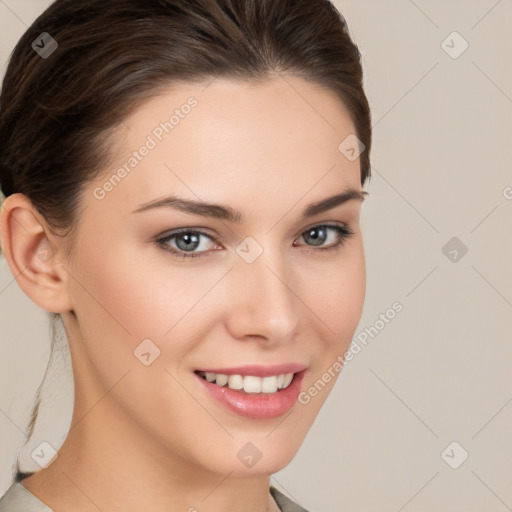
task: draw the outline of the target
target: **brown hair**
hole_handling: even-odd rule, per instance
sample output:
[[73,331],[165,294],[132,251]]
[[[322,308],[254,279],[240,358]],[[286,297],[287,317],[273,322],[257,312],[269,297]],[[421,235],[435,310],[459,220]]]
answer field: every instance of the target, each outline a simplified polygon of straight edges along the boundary
[[[345,20],[329,0],[75,0],[56,0],[27,30],[16,45],[7,68],[0,98],[0,185],[5,196],[15,193],[24,193],[48,223],[49,228],[66,231],[69,252],[72,248],[73,233],[80,219],[81,192],[87,183],[112,162],[113,136],[117,127],[141,102],[172,83],[202,81],[219,76],[236,80],[257,81],[279,72],[290,73],[334,91],[348,110],[358,137],[365,147],[360,159],[362,186],[370,175],[371,122],[370,109],[363,87],[363,75],[359,50],[350,37]],[[48,33],[59,46],[44,59],[32,45],[41,38],[42,33]],[[35,406],[29,430],[29,438],[38,412]],[[59,316],[51,313],[52,320]]]

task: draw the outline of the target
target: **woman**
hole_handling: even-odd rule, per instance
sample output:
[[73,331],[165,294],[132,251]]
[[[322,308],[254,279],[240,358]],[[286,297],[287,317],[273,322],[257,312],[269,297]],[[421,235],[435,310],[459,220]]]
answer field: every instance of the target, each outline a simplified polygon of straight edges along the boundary
[[71,355],[76,393],[70,431],[60,449],[42,440],[32,457],[42,468],[30,474],[20,472],[0,502],[0,511],[63,511],[116,510],[257,512],[306,510],[270,485],[269,477],[290,463],[332,388],[361,315],[365,292],[365,261],[359,221],[365,183],[370,174],[371,120],[362,80],[360,56],[343,19],[330,2],[323,0],[87,0],[57,0],[35,21],[16,46],[5,75],[0,103],[0,173],[5,198],[1,214],[1,241],[5,257],[22,290],[55,321],[62,321]]

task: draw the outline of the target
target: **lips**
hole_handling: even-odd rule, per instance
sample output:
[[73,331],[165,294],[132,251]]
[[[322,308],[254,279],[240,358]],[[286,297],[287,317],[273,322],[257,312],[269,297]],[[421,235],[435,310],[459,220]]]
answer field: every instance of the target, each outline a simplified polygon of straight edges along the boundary
[[208,395],[226,409],[239,415],[254,419],[274,418],[286,413],[293,405],[298,397],[306,369],[305,365],[295,364],[282,364],[269,366],[251,365],[227,368],[205,368],[194,372],[201,385]]

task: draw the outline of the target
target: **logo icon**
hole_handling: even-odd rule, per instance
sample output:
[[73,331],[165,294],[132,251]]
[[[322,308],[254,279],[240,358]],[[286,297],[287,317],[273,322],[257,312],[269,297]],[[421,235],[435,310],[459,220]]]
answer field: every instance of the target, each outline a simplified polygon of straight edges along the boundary
[[32,43],[32,48],[44,59],[48,58],[57,48],[59,44],[46,32],[42,32]]
[[237,452],[237,456],[239,459],[246,467],[251,468],[262,458],[262,454],[260,450],[252,443],[248,442]]
[[457,441],[453,441],[441,452],[441,457],[452,469],[456,469],[460,467],[467,459],[469,455],[462,445],[460,445]]
[[450,34],[442,41],[441,46],[444,51],[453,59],[457,59],[467,50],[469,46],[468,42],[464,39],[460,33],[455,31]]
[[468,247],[457,237],[453,237],[442,247],[442,251],[448,259],[454,263],[456,263],[461,260],[468,251]]
[[338,150],[350,161],[354,161],[365,151],[365,145],[355,134],[351,134],[342,141],[338,147]]
[[253,263],[263,252],[263,247],[252,237],[250,236],[246,238],[237,246],[236,251],[239,256],[247,263]]
[[47,441],[43,441],[31,452],[31,456],[34,461],[42,468],[47,468],[58,456],[57,452]]
[[144,339],[134,350],[134,354],[145,366],[149,366],[153,363],[155,359],[159,357],[161,352],[157,345],[150,339]]

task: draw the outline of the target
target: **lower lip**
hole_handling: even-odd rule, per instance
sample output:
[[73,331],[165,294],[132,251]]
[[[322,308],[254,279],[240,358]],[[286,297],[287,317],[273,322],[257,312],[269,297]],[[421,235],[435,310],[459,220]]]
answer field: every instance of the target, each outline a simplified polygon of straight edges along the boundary
[[246,393],[242,390],[233,390],[226,386],[222,387],[212,383],[195,374],[208,393],[221,404],[239,415],[253,419],[266,419],[279,417],[291,409],[298,397],[306,369],[294,374],[294,378],[288,387],[275,393]]

